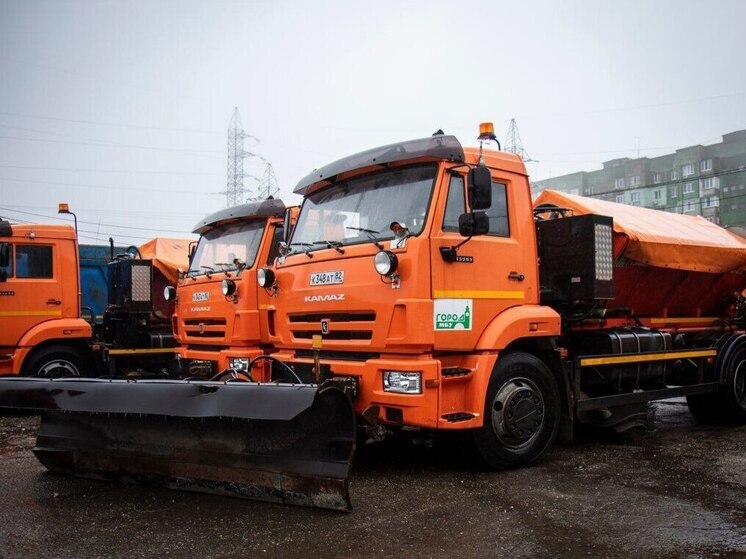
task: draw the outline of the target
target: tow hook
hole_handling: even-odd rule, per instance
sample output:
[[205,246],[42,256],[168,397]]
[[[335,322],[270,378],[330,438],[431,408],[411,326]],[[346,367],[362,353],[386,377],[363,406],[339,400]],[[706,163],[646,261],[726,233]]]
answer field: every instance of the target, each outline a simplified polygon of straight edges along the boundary
[[369,406],[363,413],[362,417],[364,421],[362,425],[368,438],[368,441],[377,442],[383,441],[386,437],[391,435],[393,432],[379,423],[378,421],[380,410],[379,406]]

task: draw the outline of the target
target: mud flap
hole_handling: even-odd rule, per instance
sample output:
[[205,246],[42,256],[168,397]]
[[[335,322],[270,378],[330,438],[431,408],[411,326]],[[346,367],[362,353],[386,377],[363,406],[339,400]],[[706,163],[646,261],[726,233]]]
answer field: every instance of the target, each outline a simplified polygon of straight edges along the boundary
[[139,381],[76,379],[12,379],[0,379],[0,408],[35,410],[41,413],[42,421],[34,453],[49,470],[88,478],[118,480],[272,502],[346,511],[351,510],[348,479],[355,441],[355,418],[350,397],[336,386],[170,381]]

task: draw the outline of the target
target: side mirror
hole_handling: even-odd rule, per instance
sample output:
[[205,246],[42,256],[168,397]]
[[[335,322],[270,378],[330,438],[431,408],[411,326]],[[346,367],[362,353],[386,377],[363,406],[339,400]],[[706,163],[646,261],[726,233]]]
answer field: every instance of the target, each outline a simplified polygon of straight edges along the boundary
[[0,243],[0,268],[4,268],[9,266],[11,257],[11,247],[9,243]]
[[195,254],[197,245],[195,241],[193,241],[189,243],[189,250],[188,259],[190,264],[190,266],[193,259],[194,255]]
[[489,230],[489,218],[485,212],[473,212],[460,215],[458,220],[459,228],[459,234],[465,237],[469,237],[488,234]]
[[472,211],[477,210],[484,210],[491,206],[492,183],[491,174],[488,168],[483,166],[478,166],[471,169],[469,173],[469,187],[468,187],[470,207]]
[[289,242],[291,233],[292,223],[291,209],[287,208],[284,213],[283,232],[283,242],[287,245]]

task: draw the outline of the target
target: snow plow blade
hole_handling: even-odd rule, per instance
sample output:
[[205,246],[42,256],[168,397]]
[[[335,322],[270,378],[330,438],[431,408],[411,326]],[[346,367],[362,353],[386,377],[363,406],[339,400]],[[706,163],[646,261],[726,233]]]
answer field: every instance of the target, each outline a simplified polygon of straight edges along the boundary
[[323,386],[229,382],[8,378],[0,380],[0,408],[38,412],[43,417],[33,453],[48,470],[87,478],[123,481],[279,503],[346,511],[351,510],[348,479],[355,441],[355,417],[350,398],[340,386],[328,383]]

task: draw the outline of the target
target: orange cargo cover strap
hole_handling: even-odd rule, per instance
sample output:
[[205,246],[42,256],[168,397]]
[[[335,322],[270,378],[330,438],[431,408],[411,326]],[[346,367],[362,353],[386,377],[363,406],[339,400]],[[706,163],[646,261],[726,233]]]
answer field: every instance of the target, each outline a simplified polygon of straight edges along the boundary
[[631,260],[649,265],[684,270],[715,273],[726,273],[739,270],[746,271],[746,240],[708,221],[703,217],[678,214],[567,194],[551,190],[544,190],[535,201],[533,205],[550,204],[571,209],[575,215],[595,214],[613,217],[615,232],[626,236],[629,241],[623,255]]

